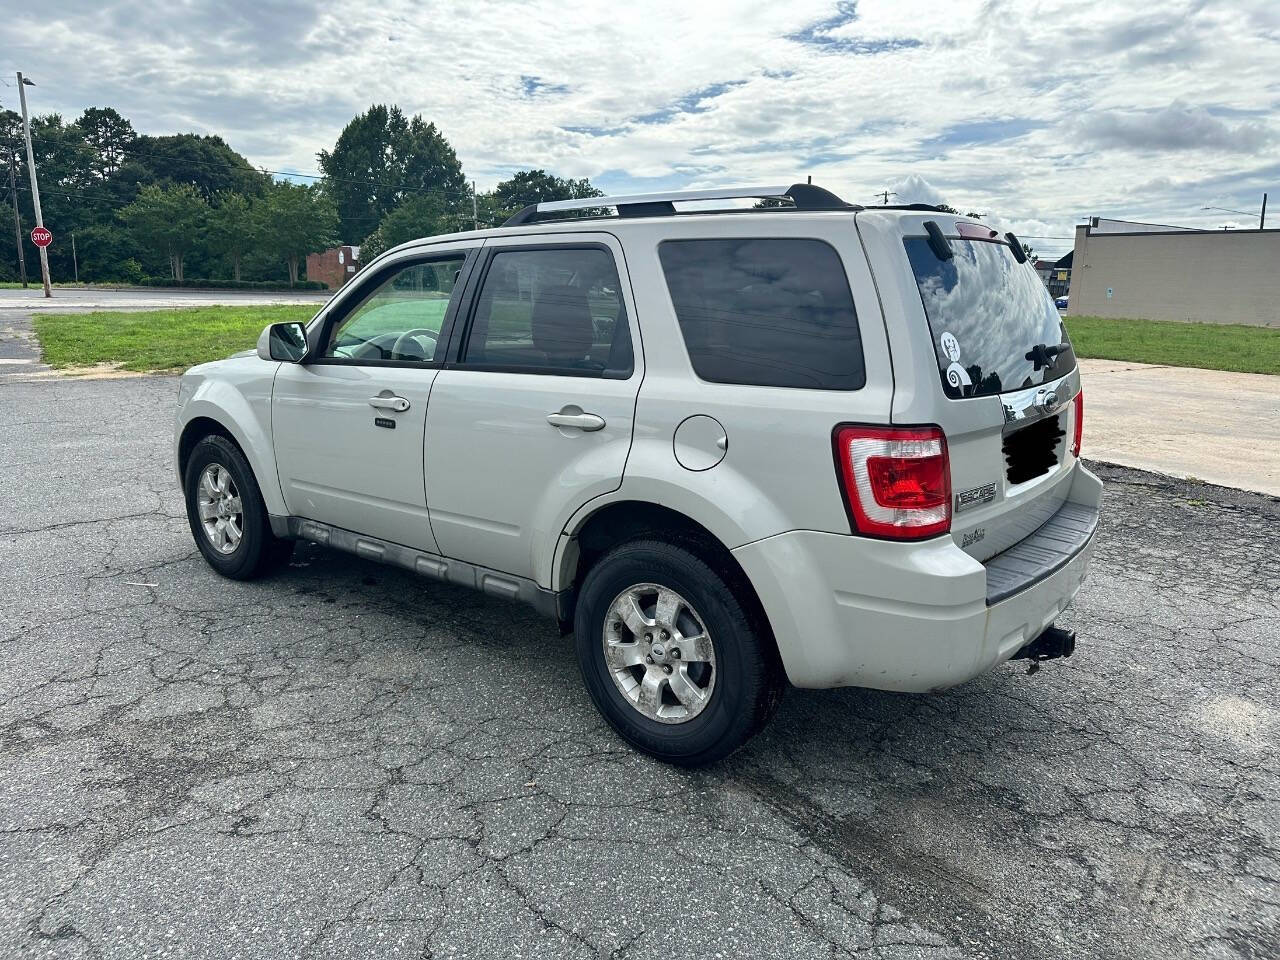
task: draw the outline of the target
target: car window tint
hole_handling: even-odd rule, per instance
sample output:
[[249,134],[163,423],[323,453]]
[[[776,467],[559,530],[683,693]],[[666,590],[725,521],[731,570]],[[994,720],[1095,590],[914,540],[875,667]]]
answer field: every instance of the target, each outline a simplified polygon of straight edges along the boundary
[[494,254],[482,281],[462,364],[521,369],[533,372],[628,376],[633,367],[630,336],[613,256],[608,250],[592,247],[500,251]]
[[390,360],[426,362],[435,359],[441,326],[466,256],[461,254],[453,257],[405,266],[378,282],[350,313],[332,327],[324,356],[357,360]]
[[762,238],[758,239],[671,240],[660,243],[659,253],[668,288],[694,371],[701,379],[723,383],[846,390],[861,388],[865,382],[864,361],[855,309],[843,265],[836,251],[825,242],[811,239]]

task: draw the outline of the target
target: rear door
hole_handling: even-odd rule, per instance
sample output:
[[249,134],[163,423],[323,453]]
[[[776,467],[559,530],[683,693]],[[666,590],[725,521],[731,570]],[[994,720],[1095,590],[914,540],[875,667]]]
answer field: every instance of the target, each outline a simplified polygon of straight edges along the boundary
[[441,363],[464,269],[477,242],[400,258],[361,277],[325,312],[313,351],[304,364],[281,364],[273,388],[272,424],[279,479],[290,514],[436,553],[427,511],[424,478],[423,445],[429,395]]
[[[987,559],[1029,535],[1055,512],[1067,497],[1074,458],[1071,449],[1075,397],[1079,392],[1079,370],[1063,323],[1047,291],[1029,263],[1018,263],[1007,240],[985,225],[941,213],[897,215],[867,211],[858,215],[858,225],[885,303],[886,324],[894,357],[895,387],[893,418],[897,424],[938,424],[947,436],[953,501],[952,534],[958,544],[978,560]],[[939,256],[925,223],[936,223],[952,256]]]
[[619,487],[630,446],[642,362],[622,248],[609,233],[490,239],[476,268],[468,315],[459,320],[448,363],[435,380],[426,422],[426,480],[431,524],[442,554],[514,575],[538,579],[538,558],[549,559],[568,517],[583,503]]

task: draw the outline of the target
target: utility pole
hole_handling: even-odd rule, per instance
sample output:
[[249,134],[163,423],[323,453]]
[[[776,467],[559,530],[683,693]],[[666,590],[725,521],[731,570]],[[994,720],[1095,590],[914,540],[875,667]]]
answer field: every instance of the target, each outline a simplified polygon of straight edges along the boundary
[[1267,193],[1264,192],[1262,202],[1259,230],[1265,229],[1265,220],[1267,201]]
[[885,190],[878,193],[874,196],[882,197],[882,205],[888,206],[890,196],[896,197],[897,193]]
[[478,230],[478,201],[476,191],[476,183],[473,179],[472,183],[473,215],[473,230]]
[[73,262],[74,280],[78,285],[78,262],[76,252],[75,235],[73,230],[71,235],[72,243]]
[[21,223],[14,174],[14,158],[11,152],[9,159],[9,189],[12,201],[14,215],[15,235],[21,281],[23,289],[27,289],[28,285],[27,281]]
[[[25,85],[35,85],[30,80],[24,80],[22,72],[17,72],[17,77],[32,192],[36,225],[39,229],[44,226],[42,216],[35,163],[30,132],[25,91]],[[38,247],[41,266],[44,294],[45,298],[51,298],[51,290],[47,251],[46,247]]]

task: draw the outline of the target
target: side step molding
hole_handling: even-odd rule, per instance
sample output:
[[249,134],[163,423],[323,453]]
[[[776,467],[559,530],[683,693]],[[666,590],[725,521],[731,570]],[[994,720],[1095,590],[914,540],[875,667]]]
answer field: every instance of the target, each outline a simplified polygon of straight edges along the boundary
[[571,595],[568,591],[556,592],[540,587],[535,581],[360,534],[327,524],[303,518],[271,516],[272,532],[277,536],[303,540],[351,553],[364,558],[403,568],[432,579],[475,589],[494,597],[527,603],[543,614],[561,620],[568,619]]

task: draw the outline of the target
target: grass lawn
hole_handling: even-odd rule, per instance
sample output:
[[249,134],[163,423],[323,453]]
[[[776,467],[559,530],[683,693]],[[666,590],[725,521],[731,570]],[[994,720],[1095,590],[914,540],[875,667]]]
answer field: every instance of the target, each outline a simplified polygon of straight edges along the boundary
[[261,331],[269,322],[308,321],[318,308],[314,305],[243,306],[222,306],[153,311],[36,315],[33,319],[35,331],[43,349],[44,361],[54,367],[117,363],[127,370],[142,371],[185,369],[193,365],[254,347]]
[[1245,326],[1068,316],[1065,322],[1077,356],[1250,373],[1280,374],[1280,329]]

